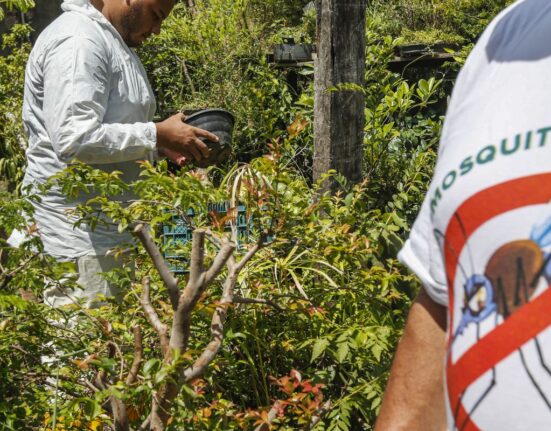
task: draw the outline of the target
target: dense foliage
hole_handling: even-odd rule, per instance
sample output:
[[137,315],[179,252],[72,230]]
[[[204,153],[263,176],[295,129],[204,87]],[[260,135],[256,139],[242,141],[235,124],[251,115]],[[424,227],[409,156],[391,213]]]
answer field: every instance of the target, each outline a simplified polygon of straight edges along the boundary
[[[366,87],[351,89],[365,93],[365,182],[352,186],[333,172],[343,191],[335,196],[321,195],[311,176],[313,101],[312,66],[301,66],[297,88],[289,87],[287,71],[267,62],[270,46],[288,35],[312,41],[316,13],[305,2],[228,0],[197,0],[192,11],[179,4],[160,34],[139,50],[158,97],[159,118],[176,111],[221,106],[237,116],[233,158],[226,166],[202,172],[187,168],[173,174],[163,161],[156,166],[144,164],[140,181],[124,185],[117,172],[110,174],[78,164],[52,180],[70,196],[95,188],[100,197],[77,210],[81,223],[98,223],[98,211],[112,218],[120,230],[133,230],[137,223],[147,223],[159,248],[163,248],[162,226],[173,226],[173,216],[193,208],[197,214],[188,226],[208,228],[221,238],[226,223],[235,223],[234,216],[209,213],[208,202],[241,202],[254,222],[250,240],[242,240],[236,254],[242,257],[264,230],[269,234],[270,243],[256,253],[238,277],[237,300],[228,310],[223,346],[204,376],[185,385],[173,406],[168,430],[372,430],[396,344],[418,284],[395,258],[418,210],[431,175],[448,87],[437,72],[410,81],[386,68],[396,46],[430,28],[432,41],[442,39],[468,45],[505,1],[432,1],[429,14],[424,1],[374,2],[367,21]],[[41,302],[45,286],[75,286],[74,264],[56,262],[41,253],[40,240],[33,236],[18,249],[10,249],[3,238],[15,228],[33,234],[31,205],[14,194],[3,193],[0,204],[0,304],[0,429],[95,430],[113,426],[108,400],[112,397],[123,399],[133,430],[147,417],[151,400],[171,375],[171,365],[164,364],[158,337],[141,305],[142,277],[151,277],[151,301],[163,323],[169,323],[173,314],[165,285],[142,245],[129,258],[128,269],[105,275],[127,288],[123,303],[90,310],[75,306],[53,310]],[[2,38],[8,54],[0,58],[0,131],[0,172],[13,186],[20,181],[23,165],[20,113],[23,69],[30,48],[25,39],[26,28],[18,27]],[[202,294],[192,321],[190,344],[179,360],[191,364],[208,343],[211,319],[222,298],[224,273]],[[143,359],[136,380],[127,379],[136,353],[136,327],[141,328]],[[137,199],[123,206],[111,198],[131,188]],[[103,390],[91,384],[98,373],[112,383]],[[190,243],[178,245],[175,253],[189,257]],[[216,249],[207,246],[207,262],[211,262]],[[131,266],[137,266],[136,278],[130,278]]]
[[8,35],[4,35],[2,39],[2,49],[5,54],[0,59],[0,178],[7,180],[11,189],[23,179],[24,159],[24,149],[26,145],[21,117],[24,76],[24,68],[31,48],[28,38],[30,27],[22,25],[16,25]]
[[258,14],[267,14],[266,18],[275,12],[264,2],[250,2],[246,1],[230,2],[223,0],[198,0],[193,11],[186,8],[182,4],[178,5],[164,25],[164,32],[141,49],[142,58],[159,99],[158,116],[162,117],[179,110],[184,112],[209,107],[228,108],[237,118],[234,156],[242,162],[263,154],[266,142],[277,134],[279,130],[291,121],[296,112],[291,108],[294,95],[286,84],[284,71],[276,69],[267,63],[266,55],[271,44],[279,38],[275,30],[281,31],[277,26],[278,22],[258,21]]
[[444,42],[461,45],[474,42],[495,15],[514,1],[512,0],[467,0],[463,1],[453,0],[374,0],[370,12],[372,18],[380,22],[386,32],[395,36],[400,36],[410,43],[427,43]]
[[27,11],[35,6],[35,0],[0,0],[0,19],[3,19],[5,15],[4,8],[10,11],[17,9],[23,12]]

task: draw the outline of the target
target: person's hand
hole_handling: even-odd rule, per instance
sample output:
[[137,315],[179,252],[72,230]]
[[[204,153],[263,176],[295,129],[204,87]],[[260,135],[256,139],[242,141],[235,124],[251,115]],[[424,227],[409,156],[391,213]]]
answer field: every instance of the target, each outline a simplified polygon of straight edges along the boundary
[[158,148],[159,155],[160,155],[167,158],[177,165],[177,166],[182,167],[189,163],[191,161],[190,160],[181,154],[175,151],[171,150],[167,148],[160,148],[159,150]]
[[185,115],[178,113],[161,122],[156,123],[157,135],[157,148],[162,151],[168,150],[180,155],[190,160],[194,159],[198,161],[209,156],[209,150],[206,144],[199,138],[205,138],[216,143],[219,140],[217,136],[205,130],[188,125],[184,123]]

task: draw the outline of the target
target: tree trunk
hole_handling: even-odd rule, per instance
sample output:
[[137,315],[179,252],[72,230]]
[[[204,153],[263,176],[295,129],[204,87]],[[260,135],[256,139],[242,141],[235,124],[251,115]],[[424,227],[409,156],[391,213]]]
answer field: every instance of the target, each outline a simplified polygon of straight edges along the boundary
[[[364,105],[364,97],[361,92],[352,90],[326,91],[339,84],[351,83],[363,86],[365,71],[365,36],[366,0],[317,0],[318,17],[317,34],[317,56],[315,62],[314,145],[314,180],[318,179],[329,170],[335,170],[353,184],[362,180],[363,132],[365,122]],[[338,190],[338,185],[334,180],[324,183],[324,189],[334,192]]]

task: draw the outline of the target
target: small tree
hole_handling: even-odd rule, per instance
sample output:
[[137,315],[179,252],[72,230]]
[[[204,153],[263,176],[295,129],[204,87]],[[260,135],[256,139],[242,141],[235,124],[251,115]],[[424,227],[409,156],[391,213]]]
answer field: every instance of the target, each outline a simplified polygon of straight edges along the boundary
[[[150,236],[145,226],[140,224],[134,230],[134,234],[138,237],[152,259],[164,282],[169,293],[174,312],[169,336],[168,327],[161,322],[150,301],[148,276],[144,278],[141,303],[148,320],[159,336],[163,357],[163,365],[171,368],[165,381],[161,386],[153,400],[150,414],[139,429],[157,431],[164,430],[170,417],[172,404],[184,385],[202,376],[220,349],[224,336],[224,325],[228,307],[234,303],[234,293],[239,274],[246,264],[264,244],[266,236],[262,235],[239,261],[234,256],[237,237],[233,235],[232,241],[228,241],[215,235],[209,230],[195,230],[193,234],[189,279],[184,289],[180,291],[178,280],[171,275],[159,250]],[[202,294],[225,266],[228,270],[224,278],[222,298],[218,303],[211,322],[211,339],[206,348],[190,367],[177,359],[188,350],[192,314]],[[114,399],[113,412],[117,431],[128,431],[128,418],[123,408],[117,408],[120,404],[119,400]],[[210,266],[205,266],[205,241],[206,237],[220,249]],[[140,366],[136,364],[128,378],[136,374]],[[139,352],[135,357],[140,357]]]
[[[144,175],[148,178],[129,186],[121,181],[118,172],[108,173],[82,165],[74,165],[53,179],[69,196],[75,196],[80,190],[94,188],[99,195],[77,209],[80,221],[92,224],[103,222],[102,216],[98,214],[98,206],[105,215],[119,223],[119,229],[130,229],[142,245],[164,285],[170,304],[171,311],[162,315],[151,300],[150,275],[145,275],[141,282],[140,305],[145,318],[158,337],[159,355],[161,359],[162,377],[152,395],[149,413],[138,430],[165,431],[172,414],[173,405],[183,386],[201,377],[218,354],[224,338],[224,325],[228,310],[236,301],[235,288],[240,274],[247,264],[266,243],[267,231],[260,229],[256,240],[251,244],[242,244],[237,257],[238,228],[233,223],[230,235],[208,228],[193,228],[189,272],[185,280],[175,277],[168,267],[157,241],[151,233],[156,231],[146,221],[154,224],[168,220],[179,211],[177,202],[195,201],[205,208],[208,201],[221,196],[221,189],[216,190],[200,174],[188,173],[175,177],[167,177],[166,171],[156,169],[145,162]],[[108,394],[105,408],[110,412],[115,431],[130,431],[129,413],[122,396],[113,394],[121,389],[121,376],[125,374],[124,384],[128,389],[135,385],[142,365],[143,351],[142,333],[148,329],[138,325],[133,327],[134,349],[131,365],[127,367],[122,362],[120,374],[114,376],[103,367],[86,385],[94,391]],[[217,302],[210,324],[210,339],[201,353],[189,365],[189,342],[192,331],[192,317],[201,299],[221,274],[222,296]],[[231,172],[224,182],[230,185],[232,207],[225,219],[218,223],[221,227],[235,219],[237,202],[243,201],[244,194],[254,197],[252,202],[262,201],[272,191],[260,174],[245,165]],[[143,198],[130,202],[116,202],[112,196],[131,187]],[[115,340],[108,340],[107,345],[108,356],[112,361],[123,354]],[[104,335],[110,339],[109,323],[99,322],[105,327]],[[207,252],[207,242],[217,250],[214,254]],[[146,199],[151,192],[157,201]],[[186,190],[183,195],[177,196],[180,189]],[[158,205],[152,210],[151,203]]]

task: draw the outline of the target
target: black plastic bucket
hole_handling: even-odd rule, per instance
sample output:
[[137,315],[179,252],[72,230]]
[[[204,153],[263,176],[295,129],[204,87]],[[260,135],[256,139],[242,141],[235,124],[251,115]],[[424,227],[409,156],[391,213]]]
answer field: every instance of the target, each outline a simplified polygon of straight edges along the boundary
[[222,109],[205,109],[193,113],[185,118],[185,123],[208,131],[214,134],[219,138],[219,142],[213,142],[204,138],[200,138],[207,144],[210,150],[210,155],[206,158],[201,159],[199,162],[194,161],[195,165],[202,168],[213,165],[217,165],[227,160],[231,153],[231,148],[233,128],[235,123],[235,119],[231,113]]

